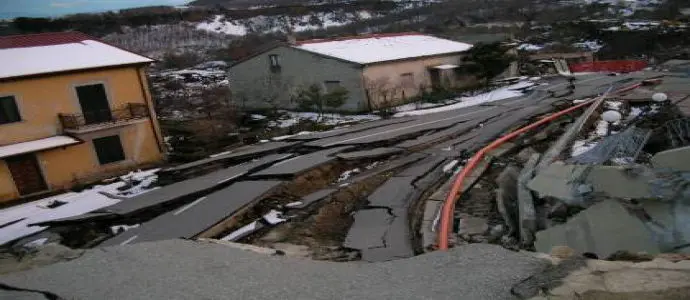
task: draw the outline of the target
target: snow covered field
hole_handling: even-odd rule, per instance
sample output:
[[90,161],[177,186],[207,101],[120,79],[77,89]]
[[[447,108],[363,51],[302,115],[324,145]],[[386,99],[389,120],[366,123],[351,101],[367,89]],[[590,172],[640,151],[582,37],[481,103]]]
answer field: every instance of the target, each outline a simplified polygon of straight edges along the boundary
[[359,20],[365,20],[374,17],[369,11],[358,11],[354,13],[348,12],[335,12],[308,14],[296,17],[284,16],[258,16],[246,19],[231,20],[222,15],[215,15],[213,20],[199,23],[196,25],[196,29],[217,33],[222,33],[230,35],[243,36],[251,32],[264,33],[283,31],[289,26],[294,32],[323,29],[331,27],[343,26]]
[[[151,170],[132,172],[122,177],[116,182],[104,185],[98,185],[79,192],[70,192],[15,206],[0,210],[0,245],[41,231],[47,228],[42,226],[28,226],[31,224],[75,216],[86,213],[118,203],[122,200],[110,198],[102,193],[106,193],[120,197],[132,197],[151,190],[146,188],[158,178],[155,174],[159,169],[151,169]],[[127,181],[135,181],[140,183],[125,190],[118,190],[125,186]]]

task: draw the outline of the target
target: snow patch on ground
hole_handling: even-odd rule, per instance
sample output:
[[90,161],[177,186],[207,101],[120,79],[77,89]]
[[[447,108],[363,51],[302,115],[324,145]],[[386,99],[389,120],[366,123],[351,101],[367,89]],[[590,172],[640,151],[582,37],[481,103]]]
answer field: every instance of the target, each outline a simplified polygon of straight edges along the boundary
[[347,170],[342,173],[341,174],[337,180],[336,182],[340,182],[344,181],[348,179],[354,175],[359,173],[362,171],[358,168],[354,168],[356,169]]
[[271,211],[263,216],[263,219],[270,224],[273,225],[281,223],[286,221],[288,220],[281,217],[283,216],[282,212],[275,210],[271,210]]
[[341,125],[351,123],[357,123],[365,121],[372,121],[381,119],[380,116],[370,114],[360,115],[323,114],[320,118],[318,113],[310,112],[286,112],[284,117],[276,121],[272,121],[268,122],[268,127],[288,128],[297,124],[301,121],[311,121],[326,125]]
[[310,131],[301,131],[296,134],[273,137],[272,140],[277,141],[279,141],[294,137],[303,135],[307,135],[313,133]]
[[274,16],[264,16],[262,15],[244,19],[236,19],[234,20],[227,18],[223,15],[215,15],[213,20],[201,22],[195,25],[196,29],[217,33],[221,33],[230,35],[243,36],[251,32],[258,33],[262,33],[281,32],[290,27],[293,32],[301,32],[311,30],[317,30],[332,27],[343,26],[351,23],[358,19],[363,20],[370,19],[374,17],[369,11],[359,11],[357,12],[337,12],[315,13],[297,16],[288,16],[284,15]]
[[571,148],[571,157],[574,157],[584,153],[588,151],[598,144],[596,142],[592,142],[585,140],[576,140],[573,144]]
[[441,103],[430,103],[426,102],[420,103],[410,103],[394,107],[392,111],[399,112],[397,113],[423,109],[427,109],[453,104],[458,102],[457,100],[453,99],[449,99],[447,100],[446,100]]
[[228,235],[222,238],[221,239],[221,240],[228,241],[233,241],[237,239],[239,237],[247,233],[254,231],[257,227],[259,223],[259,221],[254,221],[234,231]]
[[535,83],[530,81],[525,82],[519,82],[515,84],[496,89],[487,93],[485,93],[469,97],[463,97],[459,98],[460,102],[450,105],[435,108],[420,110],[409,111],[395,114],[394,117],[421,115],[453,110],[479,105],[510,98],[523,96],[525,94],[521,90],[529,88],[535,85]]
[[[106,193],[119,196],[132,197],[147,192],[146,186],[157,179],[155,173],[158,169],[133,172],[121,177],[130,181],[134,180],[141,183],[122,191],[118,189],[128,185],[123,181],[102,185],[97,185],[80,192],[70,192],[7,208],[0,210],[0,225],[22,220],[13,224],[0,228],[0,245],[41,231],[47,228],[42,226],[28,226],[30,224],[43,222],[80,215],[120,202],[120,200],[109,198],[101,193]],[[50,204],[57,201],[66,203],[54,208],[49,208]]]

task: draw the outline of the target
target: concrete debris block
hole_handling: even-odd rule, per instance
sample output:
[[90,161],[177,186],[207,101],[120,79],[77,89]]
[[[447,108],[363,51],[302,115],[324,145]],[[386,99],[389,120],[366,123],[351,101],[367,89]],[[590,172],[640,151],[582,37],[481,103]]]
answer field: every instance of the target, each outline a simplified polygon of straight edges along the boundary
[[659,253],[660,250],[652,234],[641,220],[631,214],[618,202],[611,200],[606,200],[588,208],[570,219],[567,223],[537,232],[535,244],[537,251],[548,252],[555,246],[567,246],[575,250],[578,254],[589,253],[595,254],[599,257],[606,257],[620,250],[624,250],[636,252],[643,251],[650,253]]
[[507,234],[511,235],[515,234],[518,230],[517,185],[517,179],[519,171],[517,167],[510,165],[499,174],[496,180],[498,187],[496,191],[496,200],[497,208],[508,228]]
[[538,194],[540,198],[549,197],[553,197],[566,202],[570,205],[584,205],[583,195],[577,194],[576,189],[584,179],[588,166],[565,165],[561,163],[554,163],[539,171],[532,180],[527,183],[527,187]]
[[651,163],[655,169],[669,169],[679,171],[690,171],[690,146],[663,151],[656,153],[651,159]]
[[476,235],[483,234],[487,232],[489,228],[487,220],[482,218],[473,217],[465,216],[460,218],[458,233],[458,235]]
[[518,225],[520,233],[520,239],[523,246],[531,246],[534,240],[534,234],[537,229],[537,216],[532,193],[527,187],[527,184],[533,176],[535,168],[540,158],[540,153],[534,153],[525,164],[518,177],[517,183],[518,221]]
[[652,194],[649,183],[656,178],[650,169],[640,167],[632,168],[628,167],[610,166],[596,166],[591,168],[586,180],[592,187],[594,192],[603,193],[609,197],[626,199],[624,198],[635,199],[650,198],[654,197]]

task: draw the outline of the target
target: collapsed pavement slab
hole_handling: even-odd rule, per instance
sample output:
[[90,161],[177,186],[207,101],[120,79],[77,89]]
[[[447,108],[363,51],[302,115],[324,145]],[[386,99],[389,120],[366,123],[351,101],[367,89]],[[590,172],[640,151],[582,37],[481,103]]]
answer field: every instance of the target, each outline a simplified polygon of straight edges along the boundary
[[339,158],[345,160],[350,160],[369,159],[380,158],[389,156],[400,153],[404,151],[404,149],[391,147],[390,148],[382,147],[368,150],[356,151],[344,153],[340,153],[336,155]]
[[660,249],[653,235],[639,218],[630,214],[621,204],[613,200],[604,200],[575,215],[564,224],[558,225],[536,233],[535,249],[548,254],[554,246],[566,246],[575,250],[578,254],[593,253],[602,258],[606,258],[617,251],[624,250],[631,252],[646,252],[652,254],[659,253]]
[[346,146],[344,147],[338,147],[315,152],[295,157],[291,159],[285,160],[275,164],[265,169],[250,175],[250,178],[288,178],[297,176],[304,172],[337,159],[334,155],[350,148]]
[[217,155],[211,157],[164,169],[159,172],[159,176],[175,176],[176,173],[184,172],[191,169],[200,168],[210,164],[231,162],[248,159],[261,156],[273,152],[280,151],[299,144],[298,142],[288,142],[277,141],[273,142],[263,143],[241,147],[230,152]]
[[388,209],[382,208],[377,208],[373,209],[366,209],[357,211],[353,216],[354,220],[353,224],[350,228],[343,244],[344,247],[355,249],[365,249],[386,247],[384,237],[391,223],[395,217],[389,213]]
[[282,181],[242,181],[233,184],[228,187],[208,195],[178,209],[159,216],[150,221],[103,242],[100,246],[120,245],[143,242],[179,238],[193,238],[234,214],[239,210],[258,200],[282,183]]
[[385,126],[413,121],[415,119],[411,117],[404,117],[402,118],[397,118],[384,120],[380,120],[361,123],[354,125],[336,129],[321,132],[317,132],[309,134],[303,135],[298,135],[285,139],[291,141],[308,141],[327,138],[349,134]]
[[367,198],[369,206],[374,207],[401,208],[408,207],[410,198],[415,194],[415,189],[412,183],[416,178],[409,176],[407,177],[392,177],[389,179],[382,185],[378,188]]
[[69,218],[54,220],[46,223],[45,225],[51,225],[77,223],[93,220],[105,219],[114,216],[121,216],[134,214],[146,210],[161,206],[171,205],[180,201],[185,201],[191,198],[197,197],[228,185],[254,170],[275,162],[291,157],[294,154],[271,154],[263,157],[259,159],[216,171],[205,175],[167,185],[138,196],[133,197],[115,204],[84,215]]

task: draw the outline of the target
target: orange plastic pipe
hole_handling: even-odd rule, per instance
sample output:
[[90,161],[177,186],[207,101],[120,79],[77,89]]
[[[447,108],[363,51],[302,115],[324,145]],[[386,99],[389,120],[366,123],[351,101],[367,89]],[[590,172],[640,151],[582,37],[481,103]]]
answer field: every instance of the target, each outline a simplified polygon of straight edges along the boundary
[[[550,122],[564,115],[591,104],[597,100],[593,99],[579,104],[564,110],[557,112],[529,125],[512,132],[494,141],[480,150],[469,160],[467,164],[456,178],[449,193],[446,198],[442,210],[440,220],[440,226],[438,236],[438,246],[439,250],[448,250],[448,239],[452,226],[454,209],[457,201],[460,195],[460,191],[465,179],[488,152],[521,134],[531,130],[539,126]],[[636,84],[631,86],[617,90],[615,93],[620,93],[634,89],[640,86],[640,84]]]

